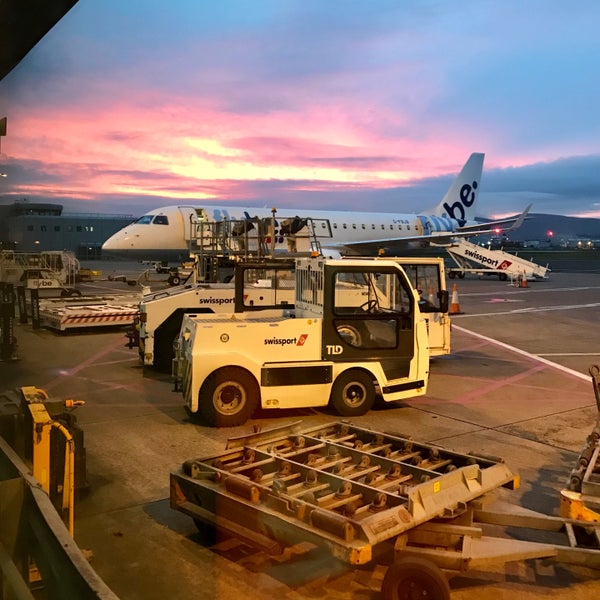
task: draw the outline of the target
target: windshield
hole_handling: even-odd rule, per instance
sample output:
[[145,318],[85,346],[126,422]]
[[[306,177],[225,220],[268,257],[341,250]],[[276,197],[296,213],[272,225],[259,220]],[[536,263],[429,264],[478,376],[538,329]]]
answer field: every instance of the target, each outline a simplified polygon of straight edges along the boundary
[[155,215],[145,215],[141,217],[136,221],[135,220],[135,224],[149,224],[151,223],[154,216]]

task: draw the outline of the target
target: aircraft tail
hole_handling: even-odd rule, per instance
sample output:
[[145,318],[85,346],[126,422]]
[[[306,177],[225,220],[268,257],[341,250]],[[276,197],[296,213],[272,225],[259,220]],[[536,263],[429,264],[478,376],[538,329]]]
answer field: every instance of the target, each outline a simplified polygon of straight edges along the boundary
[[484,153],[473,153],[464,166],[441,201],[429,214],[435,216],[449,218],[457,221],[461,227],[468,221],[473,221],[475,216],[475,206],[477,199],[481,180],[484,158]]

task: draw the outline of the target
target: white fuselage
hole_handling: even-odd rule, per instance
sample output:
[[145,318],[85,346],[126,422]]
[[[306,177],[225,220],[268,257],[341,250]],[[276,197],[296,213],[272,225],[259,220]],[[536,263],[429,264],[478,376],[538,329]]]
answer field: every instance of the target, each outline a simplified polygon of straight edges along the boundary
[[[359,243],[395,241],[404,238],[417,238],[453,231],[459,226],[455,220],[445,217],[395,213],[370,213],[342,211],[308,211],[303,217],[309,216],[317,222],[315,234],[324,236],[320,240],[323,249],[341,251],[344,247]],[[151,211],[141,219],[120,230],[105,242],[102,252],[118,254],[135,259],[173,261],[189,257],[190,223],[198,208],[189,206],[171,206]],[[268,218],[272,216],[271,209],[213,206],[202,206],[207,221],[242,220],[255,217]],[[276,226],[274,238],[275,250],[285,250],[287,246],[287,236],[280,235]],[[276,216],[276,223],[295,216],[293,212]],[[325,221],[329,223],[332,237],[326,229]],[[321,226],[324,232],[318,231]]]

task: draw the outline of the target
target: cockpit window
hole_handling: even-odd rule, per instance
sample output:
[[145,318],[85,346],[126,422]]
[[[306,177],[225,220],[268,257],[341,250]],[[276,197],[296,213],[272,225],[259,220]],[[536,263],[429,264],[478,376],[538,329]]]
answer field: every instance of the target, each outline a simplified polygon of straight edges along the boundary
[[153,215],[145,215],[141,217],[136,221],[135,220],[135,224],[148,224],[152,223]]
[[153,224],[167,225],[169,224],[168,219],[168,217],[164,215],[158,215],[153,219]]

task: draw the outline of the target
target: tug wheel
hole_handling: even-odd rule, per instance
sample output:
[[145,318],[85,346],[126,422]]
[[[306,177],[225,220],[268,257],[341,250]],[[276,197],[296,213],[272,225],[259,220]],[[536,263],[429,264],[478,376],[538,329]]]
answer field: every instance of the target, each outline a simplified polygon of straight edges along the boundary
[[258,406],[260,393],[258,386],[253,376],[243,369],[235,367],[225,367],[214,372],[206,379],[199,392],[199,404],[198,411],[209,425],[220,427],[231,427],[241,425],[247,421],[254,413]]
[[450,589],[447,579],[443,573],[433,562],[420,558],[407,557],[398,560],[391,565],[385,575],[382,586],[382,595],[385,600],[413,600],[417,599],[440,600],[450,600]]
[[365,414],[372,408],[375,398],[375,389],[372,375],[364,371],[357,369],[350,369],[340,374],[336,379],[331,390],[330,405],[342,416],[359,416]]
[[351,346],[356,347],[362,347],[363,343],[362,335],[358,328],[354,325],[349,323],[340,323],[336,328],[338,334],[345,342]]

